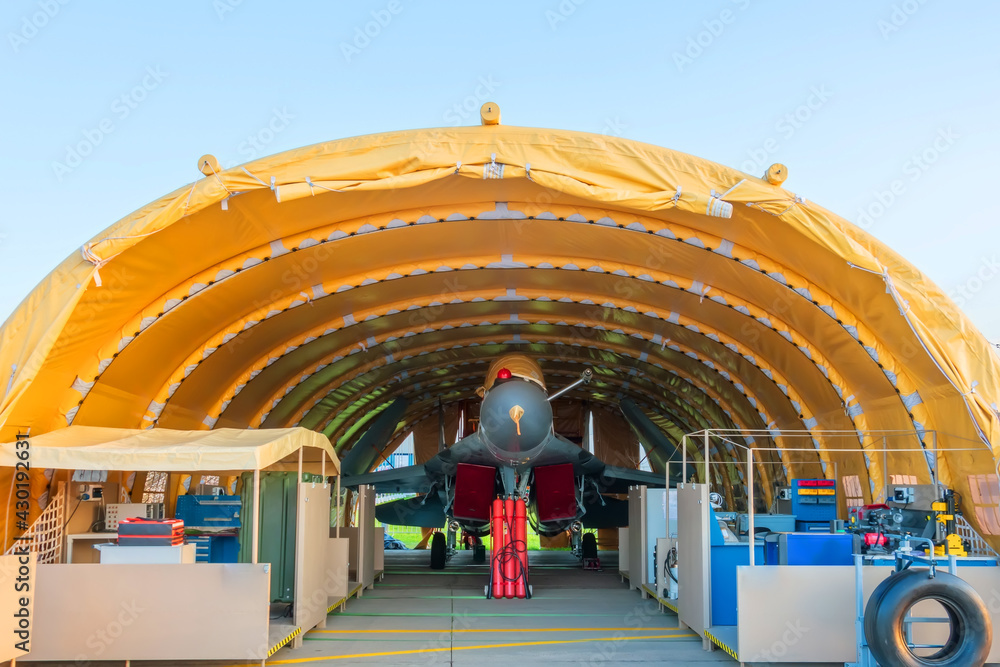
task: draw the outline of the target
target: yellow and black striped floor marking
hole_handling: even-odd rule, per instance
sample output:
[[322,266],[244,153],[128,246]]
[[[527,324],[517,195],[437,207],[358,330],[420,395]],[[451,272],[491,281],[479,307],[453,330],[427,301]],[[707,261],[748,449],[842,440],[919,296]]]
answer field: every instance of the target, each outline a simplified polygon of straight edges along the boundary
[[296,627],[291,633],[269,650],[268,656],[269,658],[274,655],[277,651],[302,632],[302,628]]
[[738,661],[739,659],[737,651],[731,648],[716,637],[706,629],[705,634],[707,638],[724,651],[731,657]]
[[349,592],[347,596],[339,600],[327,608],[327,615],[329,615],[338,607],[345,603],[349,599],[357,594],[362,588],[362,584],[358,584]]
[[646,592],[660,603],[660,604],[669,609],[676,614],[680,614],[678,608],[674,603],[669,600],[660,597],[653,591],[644,585],[643,588]]

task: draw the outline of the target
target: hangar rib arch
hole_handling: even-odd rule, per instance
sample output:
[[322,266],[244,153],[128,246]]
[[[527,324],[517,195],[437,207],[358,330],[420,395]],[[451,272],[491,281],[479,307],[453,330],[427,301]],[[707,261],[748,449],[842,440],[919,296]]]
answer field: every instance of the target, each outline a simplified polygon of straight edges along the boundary
[[[128,427],[241,428],[306,425],[342,440],[389,400],[437,391],[451,398],[475,386],[471,371],[408,391],[399,377],[450,368],[514,347],[527,349],[557,372],[600,359],[611,372],[598,377],[602,405],[628,397],[681,428],[727,427],[810,431],[818,462],[855,468],[825,440],[824,431],[856,431],[859,452],[868,431],[936,432],[963,444],[978,443],[982,451],[942,452],[941,481],[961,490],[968,487],[967,471],[995,471],[997,364],[989,345],[939,289],[877,240],[822,208],[764,180],[698,158],[626,140],[571,132],[487,126],[391,133],[329,142],[269,157],[199,179],[116,223],[52,272],[4,325],[0,358],[12,370],[0,407],[6,431],[30,425],[37,434],[75,424]],[[881,458],[871,457],[863,471],[873,491],[886,476]],[[900,456],[887,462],[894,471],[927,476],[929,469]],[[415,400],[405,423],[421,418],[431,397]],[[722,445],[719,460],[733,459]],[[576,391],[567,400],[587,400]]]

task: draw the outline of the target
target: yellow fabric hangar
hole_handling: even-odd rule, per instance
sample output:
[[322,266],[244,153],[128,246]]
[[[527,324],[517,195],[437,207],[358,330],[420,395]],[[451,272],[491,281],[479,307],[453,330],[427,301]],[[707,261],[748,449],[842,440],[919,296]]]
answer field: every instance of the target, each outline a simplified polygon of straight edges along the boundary
[[[586,365],[594,369],[595,381],[566,394],[611,419],[620,400],[633,399],[674,440],[701,429],[757,429],[765,496],[779,476],[858,475],[865,501],[894,473],[928,482],[935,445],[942,482],[962,493],[966,515],[986,534],[1000,531],[972,506],[996,485],[998,364],[991,346],[947,296],[911,265],[862,229],[779,186],[786,173],[777,167],[764,179],[682,153],[618,138],[565,131],[485,125],[388,133],[316,144],[222,171],[209,155],[198,165],[207,175],[116,222],[59,265],[21,304],[0,331],[0,442],[84,425],[122,429],[310,428],[328,436],[341,454],[385,406],[401,395],[410,401],[397,433],[406,434],[438,409],[473,397],[493,359],[516,350],[539,361],[550,392],[572,382]],[[927,455],[858,455],[883,432],[914,433],[909,446],[927,446]],[[803,431],[812,453],[763,452],[777,432]],[[723,484],[740,486],[742,455],[722,440],[710,456],[731,465]]]

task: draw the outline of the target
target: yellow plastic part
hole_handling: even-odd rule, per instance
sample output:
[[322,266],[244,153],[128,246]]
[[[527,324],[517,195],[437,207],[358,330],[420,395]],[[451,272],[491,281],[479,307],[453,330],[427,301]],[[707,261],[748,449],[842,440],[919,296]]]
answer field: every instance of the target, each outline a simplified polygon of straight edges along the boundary
[[499,125],[501,121],[501,115],[499,105],[493,102],[487,102],[481,106],[481,125]]
[[947,535],[947,554],[945,545],[935,546],[935,555],[939,556],[952,555],[963,557],[968,555],[964,547],[961,537],[956,534]]

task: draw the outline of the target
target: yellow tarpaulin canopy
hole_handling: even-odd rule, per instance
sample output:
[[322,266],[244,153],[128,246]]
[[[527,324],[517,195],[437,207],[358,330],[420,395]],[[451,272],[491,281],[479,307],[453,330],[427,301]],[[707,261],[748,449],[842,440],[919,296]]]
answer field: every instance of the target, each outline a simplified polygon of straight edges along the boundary
[[[326,142],[213,172],[118,221],[64,261],[26,299],[0,331],[0,439],[12,440],[20,429],[40,434],[76,426],[196,430],[304,427],[325,433],[343,452],[396,397],[409,402],[398,433],[404,433],[443,405],[459,404],[473,396],[492,360],[516,351],[539,362],[549,392],[559,391],[590,365],[595,381],[560,398],[613,408],[630,397],[670,436],[705,429],[805,430],[816,453],[763,460],[757,478],[770,485],[804,473],[851,478],[863,501],[871,501],[896,474],[927,484],[933,469],[969,503],[995,494],[1000,365],[989,343],[939,287],[867,232],[791,191],[734,169],[675,151],[608,136],[500,125],[398,132]],[[912,433],[908,447],[928,449],[926,456],[881,456],[873,432]],[[741,456],[721,440],[711,452],[734,485],[746,479]],[[850,443],[830,432],[858,434]]]
[[[167,429],[143,430],[78,426],[71,426],[29,439],[30,462],[34,468],[74,470],[143,471],[183,472],[206,471],[252,471],[266,469],[303,449],[304,462],[318,463],[325,454],[329,459],[328,474],[339,473],[339,461],[327,438],[321,434],[302,428],[256,430],[222,429],[210,431],[182,431]],[[13,467],[18,459],[14,443],[5,443],[0,446],[0,465]]]

